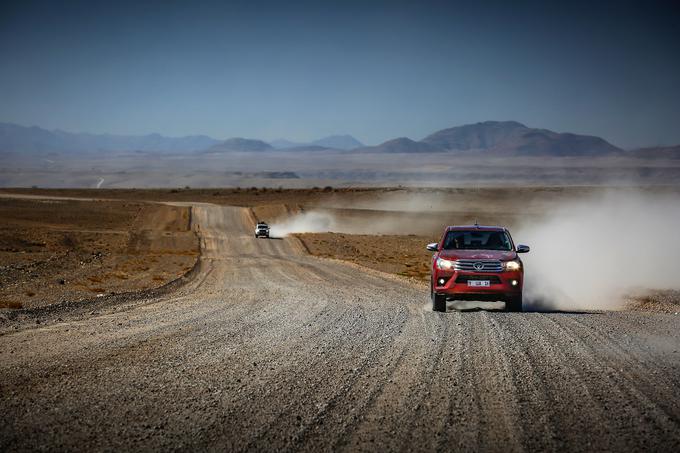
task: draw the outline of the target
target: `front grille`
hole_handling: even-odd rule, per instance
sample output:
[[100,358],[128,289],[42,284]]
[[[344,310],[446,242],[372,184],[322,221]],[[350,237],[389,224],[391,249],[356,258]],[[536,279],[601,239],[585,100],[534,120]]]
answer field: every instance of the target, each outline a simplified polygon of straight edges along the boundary
[[469,281],[488,281],[492,284],[500,284],[501,282],[500,278],[495,275],[459,275],[456,279],[456,283],[461,283],[465,284]]
[[454,267],[455,271],[478,272],[502,272],[503,268],[501,261],[497,260],[468,260],[465,259],[461,260],[456,260]]

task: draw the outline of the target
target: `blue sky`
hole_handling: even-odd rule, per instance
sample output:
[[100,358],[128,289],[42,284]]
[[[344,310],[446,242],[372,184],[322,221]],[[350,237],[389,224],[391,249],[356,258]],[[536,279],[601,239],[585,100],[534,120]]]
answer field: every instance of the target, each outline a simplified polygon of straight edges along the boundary
[[486,120],[515,120],[537,127],[602,136],[623,147],[680,143],[680,14],[672,2],[564,2],[333,2],[97,2],[4,1],[0,7],[0,121],[80,132],[138,134],[157,132],[166,135],[206,134],[219,138],[240,136],[256,138],[306,140],[337,133],[350,133],[369,145],[402,135],[417,139],[444,127]]

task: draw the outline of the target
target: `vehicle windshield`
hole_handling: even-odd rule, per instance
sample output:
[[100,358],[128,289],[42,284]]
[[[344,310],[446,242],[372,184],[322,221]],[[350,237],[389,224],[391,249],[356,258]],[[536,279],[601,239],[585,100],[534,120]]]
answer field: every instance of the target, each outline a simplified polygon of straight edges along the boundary
[[443,247],[444,250],[454,250],[458,249],[471,250],[493,250],[510,251],[512,248],[510,239],[505,231],[488,231],[472,230],[466,231],[462,230],[448,231],[444,240]]

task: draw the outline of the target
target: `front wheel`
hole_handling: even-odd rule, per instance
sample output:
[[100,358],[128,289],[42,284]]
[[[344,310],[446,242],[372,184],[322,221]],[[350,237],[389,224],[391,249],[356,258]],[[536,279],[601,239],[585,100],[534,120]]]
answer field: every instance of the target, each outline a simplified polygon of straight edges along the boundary
[[446,312],[446,298],[444,295],[440,295],[433,292],[431,296],[432,302],[432,310],[436,312]]
[[506,300],[506,311],[511,312],[522,312],[522,295],[520,294],[521,295],[511,297]]

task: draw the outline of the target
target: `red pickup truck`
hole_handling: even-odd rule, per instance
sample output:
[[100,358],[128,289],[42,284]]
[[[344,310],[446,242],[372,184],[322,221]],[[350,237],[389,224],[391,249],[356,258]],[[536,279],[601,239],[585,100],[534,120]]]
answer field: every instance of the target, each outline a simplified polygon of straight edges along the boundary
[[522,311],[522,294],[524,274],[523,264],[518,254],[529,252],[530,248],[524,244],[515,246],[507,229],[502,227],[473,225],[473,226],[448,226],[439,242],[427,245],[427,249],[434,252],[432,262],[431,291],[432,307],[433,311],[446,312],[446,300],[505,301],[506,311]]

